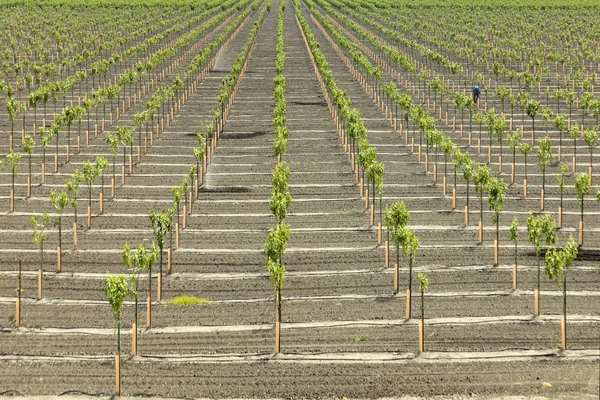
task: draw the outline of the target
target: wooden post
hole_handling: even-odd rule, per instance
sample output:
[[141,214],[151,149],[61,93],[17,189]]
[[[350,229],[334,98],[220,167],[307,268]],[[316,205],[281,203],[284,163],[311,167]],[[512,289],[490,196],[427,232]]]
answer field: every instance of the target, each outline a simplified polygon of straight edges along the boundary
[[447,179],[445,175],[443,178],[443,196],[446,197],[447,193]]
[[10,212],[13,213],[14,211],[14,191],[11,187],[10,192]]
[[137,326],[134,322],[132,325],[132,344],[131,353],[133,356],[137,355]]
[[398,263],[394,263],[394,294],[397,294],[399,291],[399,267]]
[[382,241],[382,226],[380,222],[378,222],[378,245],[381,245]]
[[115,392],[116,396],[120,396],[121,394],[121,383],[120,362],[120,355],[116,355],[115,358],[115,375],[116,383]]
[[454,187],[452,190],[452,209],[456,209],[456,190]]
[[179,247],[179,223],[176,222],[175,225],[175,248],[178,249]]
[[101,191],[99,194],[99,204],[100,214],[102,215],[104,210],[103,207],[103,194]]
[[527,195],[527,179],[525,178],[523,182],[524,192],[524,196],[526,199]]
[[364,181],[362,177],[360,179],[360,184],[359,189],[360,197],[364,196],[363,195],[364,187]]
[[386,240],[385,243],[385,266],[388,267],[389,267],[389,240]]
[[497,267],[499,264],[499,253],[498,240],[495,239],[494,242],[494,263]]
[[169,247],[167,250],[167,262],[168,274],[171,274],[172,270],[172,248]]
[[535,289],[534,292],[534,314],[535,316],[539,316],[539,289]]
[[558,211],[558,227],[559,229],[562,228],[562,207],[559,206]]
[[77,236],[77,225],[74,221],[73,226],[73,236],[74,248],[77,248],[78,243]]
[[411,290],[409,289],[407,289],[406,294],[406,320],[410,320],[411,318]]
[[434,164],[433,173],[433,182],[436,183],[437,183],[437,164]]
[[511,184],[514,184],[515,182],[515,166],[513,163],[511,166]]
[[515,263],[513,263],[512,270],[512,284],[513,290],[516,290],[517,288],[517,264]]
[[540,210],[544,211],[544,200],[545,196],[544,189],[541,190],[540,206]]
[[17,328],[20,327],[21,323],[21,305],[22,283],[22,273],[21,271],[22,267],[21,260],[19,260],[18,269],[18,282],[17,293],[16,310],[15,323]]
[[185,205],[183,205],[182,222],[182,229],[186,229],[187,225],[187,206]]
[[111,197],[114,198],[115,196],[115,179],[113,178],[111,178]]
[[425,172],[429,172],[429,161],[427,153],[425,156]]
[[122,183],[120,184],[125,185],[125,166],[121,166],[122,172],[121,176],[122,178]]
[[501,173],[502,173],[502,165],[503,167],[502,160],[502,155],[499,155],[498,160],[499,165],[498,166],[498,172]]
[[27,176],[27,198],[30,198],[31,196],[31,177],[29,176]]
[[369,189],[367,188],[366,187],[364,191],[365,195],[365,210],[368,210],[369,208]]
[[[370,225],[373,226],[374,224],[374,210],[375,212],[373,205],[371,205],[370,210]],[[368,200],[368,197],[367,198]]]
[[147,305],[146,322],[146,326],[149,330],[151,327],[151,298],[149,295],[147,298]]
[[419,352],[424,352],[424,330],[423,321],[419,320],[418,324],[419,332]]
[[159,301],[159,303],[162,299],[162,273],[159,272],[158,276],[157,285],[157,301]]
[[562,318],[561,319],[561,346],[563,350],[566,350],[567,348],[567,339],[566,334],[567,336],[566,329],[566,321],[564,317]]
[[418,162],[421,162],[422,158],[422,147],[420,144],[418,147]]
[[468,226],[469,224],[469,209],[467,205],[465,205],[464,212],[465,226]]
[[481,219],[478,224],[479,232],[479,243],[482,244],[483,242],[483,225]]
[[57,248],[57,270],[60,274],[62,268],[61,261],[61,248],[59,245]]

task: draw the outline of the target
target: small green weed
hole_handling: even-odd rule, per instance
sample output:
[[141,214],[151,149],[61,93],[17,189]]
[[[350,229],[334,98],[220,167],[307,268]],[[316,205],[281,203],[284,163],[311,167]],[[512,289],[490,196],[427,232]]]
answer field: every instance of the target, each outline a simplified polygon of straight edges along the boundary
[[199,304],[210,304],[211,302],[207,299],[203,298],[199,298],[192,296],[179,296],[167,301],[168,304],[175,305],[180,307],[184,307]]

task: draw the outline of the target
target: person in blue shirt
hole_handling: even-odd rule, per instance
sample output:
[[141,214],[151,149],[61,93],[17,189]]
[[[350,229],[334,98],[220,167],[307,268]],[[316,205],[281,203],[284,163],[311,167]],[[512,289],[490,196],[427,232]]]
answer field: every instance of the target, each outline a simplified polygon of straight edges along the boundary
[[477,85],[473,87],[473,92],[472,90],[473,96],[473,100],[475,104],[477,104],[481,91],[479,87]]

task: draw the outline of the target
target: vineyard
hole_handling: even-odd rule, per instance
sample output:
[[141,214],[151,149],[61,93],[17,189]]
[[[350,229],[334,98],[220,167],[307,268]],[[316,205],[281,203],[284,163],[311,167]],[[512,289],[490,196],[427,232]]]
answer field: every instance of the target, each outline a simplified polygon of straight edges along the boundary
[[0,58],[0,315],[0,396],[74,395],[197,398],[376,398],[383,397],[488,398],[508,395],[547,398],[597,399],[600,393],[600,27],[594,21],[600,6],[589,0],[506,1],[240,0],[111,1],[9,0],[2,3]]

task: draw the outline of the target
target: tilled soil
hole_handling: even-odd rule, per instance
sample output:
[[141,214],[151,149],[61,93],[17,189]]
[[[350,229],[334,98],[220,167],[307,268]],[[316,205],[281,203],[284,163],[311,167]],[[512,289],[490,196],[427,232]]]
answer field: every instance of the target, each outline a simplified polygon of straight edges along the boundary
[[[290,191],[294,199],[286,220],[293,231],[284,258],[287,273],[283,293],[282,355],[273,358],[275,308],[263,248],[268,231],[277,224],[269,209],[272,171],[277,162],[272,149],[277,16],[277,1],[261,26],[248,66],[185,227],[173,252],[172,273],[168,275],[165,252],[162,301],[156,303],[158,264],[152,272],[152,329],[146,330],[147,272],[139,276],[138,357],[129,358],[135,309],[129,298],[124,308],[122,343],[122,395],[173,397],[366,398],[412,396],[593,396],[598,393],[600,278],[600,209],[591,199],[585,202],[585,244],[568,276],[567,317],[568,351],[560,350],[560,318],[564,301],[559,288],[541,272],[541,317],[534,317],[533,291],[537,286],[537,256],[527,241],[524,228],[529,211],[539,212],[542,175],[532,153],[528,161],[529,197],[523,198],[524,158],[516,156],[516,183],[510,187],[500,225],[500,266],[493,266],[493,241],[497,234],[483,197],[484,243],[477,242],[481,203],[471,182],[469,190],[470,222],[465,224],[464,207],[467,203],[467,186],[459,172],[457,183],[457,207],[452,209],[453,170],[447,165],[447,195],[443,195],[444,157],[430,152],[430,172],[392,128],[370,96],[356,80],[309,15],[306,6],[301,8],[341,88],[346,91],[368,127],[368,137],[385,167],[383,206],[402,199],[411,212],[410,224],[422,243],[412,271],[411,319],[405,320],[409,272],[407,256],[400,254],[399,294],[393,295],[395,245],[390,243],[389,263],[385,263],[385,227],[378,245],[379,200],[375,200],[375,222],[373,226],[348,156],[340,140],[289,1],[284,14],[285,71],[289,147],[282,160],[291,168]],[[110,196],[113,158],[103,138],[93,139],[65,164],[65,138],[61,137],[59,173],[52,173],[53,146],[48,149],[46,182],[41,185],[39,153],[34,154],[33,194],[25,200],[25,173],[18,175],[15,213],[0,213],[0,335],[0,395],[111,394],[114,384],[115,323],[104,293],[104,273],[123,273],[122,245],[151,244],[154,239],[147,212],[165,210],[173,204],[172,191],[196,163],[192,152],[201,124],[210,121],[222,79],[228,74],[258,15],[254,12],[230,44],[224,46],[213,68],[153,143],[121,185],[122,147],[116,158],[116,198]],[[99,213],[99,181],[92,188],[92,229],[87,229],[88,188],[82,185],[78,208],[78,244],[74,244],[72,209],[64,210],[62,240],[62,273],[57,273],[58,228],[49,225],[45,242],[43,299],[37,300],[37,274],[41,255],[31,241],[30,216],[51,211],[49,190],[64,188],[64,180],[98,155],[106,156],[111,164],[104,177],[104,214]],[[563,228],[559,230],[559,244],[578,232],[580,205],[569,186],[563,196]],[[431,284],[424,297],[425,353],[419,354],[417,323],[422,313],[416,273],[427,272]],[[545,209],[556,215],[561,197],[554,178],[559,165],[552,165],[546,172]],[[512,290],[512,267],[516,253],[508,234],[509,223],[516,215],[521,225],[518,253],[518,290]],[[22,261],[22,328],[15,328],[16,262]],[[133,117],[151,97],[147,92],[143,100],[122,114],[118,123],[134,126]],[[473,155],[478,150],[441,122],[435,124]],[[206,299],[207,303],[178,307],[169,301],[183,295]],[[505,143],[502,177],[509,181],[512,158]],[[477,161],[486,163],[488,139],[484,133]],[[163,85],[185,69],[188,59],[174,66]],[[0,174],[0,187],[10,188],[10,173]],[[497,171],[498,146],[494,142],[491,169]],[[587,168],[584,150],[580,148],[579,169]],[[175,237],[168,236],[165,247],[175,247]],[[437,183],[431,171],[438,160]],[[570,149],[563,149],[563,157],[571,159]]]

